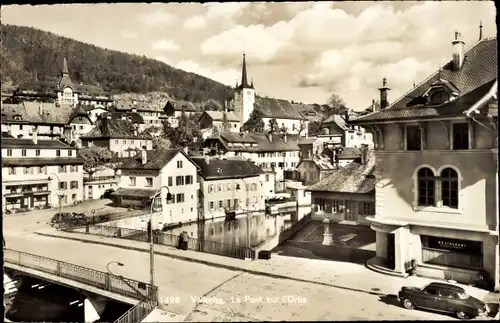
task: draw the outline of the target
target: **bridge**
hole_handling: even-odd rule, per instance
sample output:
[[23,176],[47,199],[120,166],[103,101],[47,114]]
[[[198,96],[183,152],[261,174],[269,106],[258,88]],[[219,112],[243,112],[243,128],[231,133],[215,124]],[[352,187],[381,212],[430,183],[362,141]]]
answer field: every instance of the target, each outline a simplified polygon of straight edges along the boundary
[[34,277],[52,283],[75,289],[87,296],[87,300],[91,303],[96,303],[97,295],[134,305],[130,310],[117,320],[117,322],[139,322],[151,312],[156,306],[158,302],[158,291],[157,287],[134,280],[104,272],[33,254],[9,249],[4,249],[4,267],[6,272],[13,274],[19,274]]

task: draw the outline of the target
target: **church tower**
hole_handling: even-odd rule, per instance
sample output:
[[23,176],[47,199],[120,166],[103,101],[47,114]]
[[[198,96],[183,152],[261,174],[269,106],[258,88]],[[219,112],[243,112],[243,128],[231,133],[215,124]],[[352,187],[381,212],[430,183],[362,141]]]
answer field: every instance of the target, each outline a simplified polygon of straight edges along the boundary
[[57,92],[58,100],[57,100],[59,104],[69,104],[73,105],[77,104],[78,100],[78,96],[75,92],[74,86],[70,78],[66,58],[64,58],[63,62],[63,66],[60,79],[58,84],[58,88]]
[[242,126],[249,118],[254,108],[255,98],[255,90],[253,84],[253,80],[249,85],[248,80],[245,54],[243,54],[242,74],[241,81],[240,85],[236,84],[234,91],[234,105],[235,113],[238,117]]

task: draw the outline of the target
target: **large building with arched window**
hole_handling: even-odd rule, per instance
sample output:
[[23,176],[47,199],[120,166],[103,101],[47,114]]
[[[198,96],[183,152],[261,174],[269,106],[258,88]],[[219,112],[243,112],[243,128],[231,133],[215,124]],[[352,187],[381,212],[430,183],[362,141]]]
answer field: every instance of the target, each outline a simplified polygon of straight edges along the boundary
[[405,275],[412,260],[418,264],[417,271],[418,275],[476,284],[489,283],[491,287],[499,288],[499,254],[498,159],[497,125],[498,119],[497,96],[497,38],[481,39],[466,50],[458,32],[453,41],[453,50],[450,61],[422,82],[391,104],[387,101],[388,88],[386,79],[380,89],[380,109],[349,122],[354,125],[363,126],[373,134],[376,158],[375,174],[376,184],[376,215],[367,218],[376,234],[376,257],[368,262],[369,267],[382,272]]

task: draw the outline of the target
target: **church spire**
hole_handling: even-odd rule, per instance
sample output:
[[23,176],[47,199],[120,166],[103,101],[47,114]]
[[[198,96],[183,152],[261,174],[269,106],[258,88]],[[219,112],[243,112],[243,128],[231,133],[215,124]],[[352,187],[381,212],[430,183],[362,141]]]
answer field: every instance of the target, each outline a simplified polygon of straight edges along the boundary
[[63,75],[67,75],[69,74],[68,70],[66,57],[64,57],[63,62],[63,66],[62,73]]
[[251,88],[251,87],[248,83],[247,73],[246,62],[246,57],[245,53],[243,53],[243,57],[242,72],[242,76],[241,81],[240,88]]

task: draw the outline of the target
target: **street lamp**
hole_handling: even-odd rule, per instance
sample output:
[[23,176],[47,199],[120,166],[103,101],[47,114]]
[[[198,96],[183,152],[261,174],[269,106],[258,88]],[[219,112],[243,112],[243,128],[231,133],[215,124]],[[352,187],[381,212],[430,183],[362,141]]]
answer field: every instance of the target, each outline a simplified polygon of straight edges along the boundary
[[249,193],[250,185],[248,184],[247,183],[244,178],[240,178],[238,179],[242,180],[245,185],[246,195],[246,207],[245,212],[246,210],[247,228],[247,247],[250,247],[250,229],[249,210],[250,201],[249,198]]
[[172,195],[169,190],[168,186],[161,186],[155,193],[150,199],[151,199],[150,220],[149,219],[150,226],[149,224],[150,246],[150,284],[152,289],[154,285],[154,248],[153,231],[152,226],[153,228],[153,203],[155,198],[159,195],[160,195],[163,188],[166,188],[168,192],[166,198],[166,202],[171,201],[172,199]]
[[[129,287],[133,290],[140,295],[144,296],[144,295],[128,282],[126,281],[122,275],[117,275],[112,272],[109,267],[114,264],[115,264],[120,267],[123,267],[124,265],[123,263],[116,261],[110,261],[106,266],[107,272],[112,276],[118,279],[123,282]],[[151,286],[151,290],[153,287],[154,286]]]
[[[62,198],[66,195],[61,192],[61,191],[56,195],[58,196],[59,208],[58,225],[59,229],[61,229],[62,221]],[[49,176],[49,180],[51,180],[51,179],[50,175],[54,175],[58,182],[58,186],[60,187],[60,183],[61,183],[60,179],[57,174],[53,173],[50,173]]]

